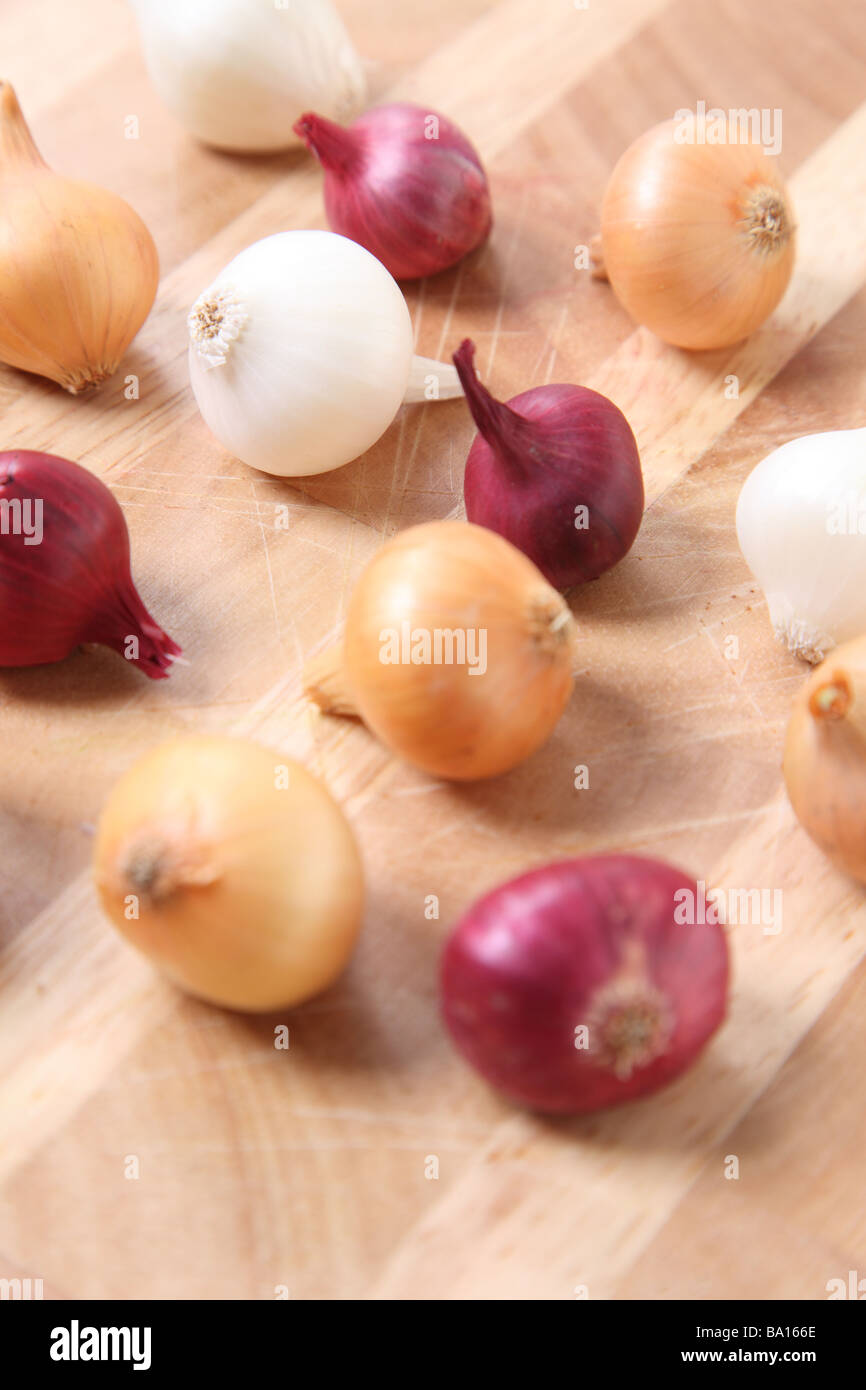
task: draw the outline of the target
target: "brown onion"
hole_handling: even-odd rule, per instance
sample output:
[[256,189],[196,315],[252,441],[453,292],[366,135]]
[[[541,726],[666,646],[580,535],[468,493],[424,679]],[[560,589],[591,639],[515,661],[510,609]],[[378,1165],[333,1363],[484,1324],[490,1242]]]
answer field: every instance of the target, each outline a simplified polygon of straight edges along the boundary
[[344,641],[311,661],[305,674],[305,692],[328,713],[359,716],[390,749],[434,775],[462,780],[491,777],[513,768],[537,750],[552,732],[573,690],[575,624],[567,604],[524,555],[492,531],[459,521],[440,521],[409,528],[385,544],[364,570],[349,601]]
[[839,645],[811,674],[795,698],[786,736],[783,766],[786,785],[792,807],[805,830],[837,867],[866,883],[866,636]]

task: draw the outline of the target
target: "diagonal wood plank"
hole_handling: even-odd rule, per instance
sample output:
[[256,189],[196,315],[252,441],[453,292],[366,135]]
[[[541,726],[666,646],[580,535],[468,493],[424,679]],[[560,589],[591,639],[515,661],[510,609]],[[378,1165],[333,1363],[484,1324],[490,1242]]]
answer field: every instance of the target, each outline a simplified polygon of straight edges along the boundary
[[[736,983],[728,1020],[710,1051],[686,1078],[652,1100],[597,1119],[540,1126],[523,1115],[502,1121],[469,1173],[403,1243],[371,1293],[371,1298],[525,1298],[570,1299],[583,1284],[592,1298],[610,1298],[616,1281],[658,1234],[712,1152],[753,1105],[866,952],[866,907],[857,888],[835,874],[815,849],[806,848],[797,877],[785,862],[783,930],[777,935],[765,935],[761,926],[742,925],[730,931]],[[776,853],[794,827],[792,812],[780,798],[713,869],[708,882],[722,888],[777,887]],[[527,1265],[527,1249],[517,1236],[530,1228],[534,1234],[531,1250],[544,1258],[541,1264]],[[471,1273],[461,1276],[461,1250],[473,1250]],[[526,1167],[543,1176],[543,1182],[526,1182]],[[812,912],[816,897],[823,903],[820,918]],[[767,1018],[773,1019],[772,1042],[768,1045]]]
[[[268,1028],[178,1000],[100,921],[85,874],[54,893],[87,858],[86,836],[44,868],[51,887],[20,877],[5,897],[17,906],[0,951],[0,1256],[3,1273],[44,1272],[55,1289],[184,1297],[183,1256],[194,1263],[197,1289],[264,1298],[289,1265],[298,1296],[566,1297],[586,1282],[593,1297],[618,1295],[693,1201],[722,1141],[830,1005],[864,949],[863,897],[828,870],[779,801],[774,751],[799,668],[770,642],[759,596],[747,580],[730,529],[737,486],[755,453],[804,428],[831,428],[862,399],[863,296],[839,313],[864,284],[863,110],[855,77],[859,36],[841,4],[774,0],[756,17],[742,0],[716,0],[699,14],[683,0],[507,3],[421,17],[412,32],[413,68],[401,73],[401,40],[388,41],[388,4],[372,0],[392,93],[446,109],[465,124],[492,168],[500,220],[492,245],[464,269],[408,293],[422,352],[446,354],[465,331],[476,334],[494,384],[563,374],[590,380],[616,398],[638,428],[652,506],[634,554],[579,600],[584,667],[579,695],[547,749],[498,787],[445,788],[396,763],[361,730],[319,718],[298,699],[302,659],[335,631],[353,578],[387,528],[452,507],[469,432],[460,403],[407,413],[361,464],[299,489],[254,475],[221,453],[199,423],[187,387],[183,321],[189,301],[231,253],[278,226],[321,224],[321,181],[310,165],[287,162],[285,179],[277,163],[245,170],[190,148],[153,103],[119,18],[65,86],[29,88],[49,143],[71,153],[84,131],[83,90],[95,83],[94,108],[115,110],[127,82],[195,198],[224,170],[227,199],[171,219],[171,180],[138,151],[156,230],[172,249],[157,311],[128,359],[143,384],[140,402],[124,401],[120,382],[94,402],[75,403],[12,373],[0,373],[7,443],[56,448],[107,474],[130,516],[141,581],[170,629],[176,624],[195,663],[164,690],[141,686],[104,654],[1,678],[7,746],[23,749],[3,790],[7,864],[34,861],[27,840],[51,854],[58,777],[81,778],[79,819],[95,814],[107,786],[139,749],[186,725],[243,731],[307,760],[345,801],[372,867],[370,925],[345,986],[292,1021],[308,1044],[278,1066]],[[738,980],[730,1023],[697,1072],[654,1104],[572,1125],[542,1125],[501,1105],[449,1052],[434,1013],[435,926],[419,917],[426,893],[441,894],[443,927],[479,888],[551,856],[615,842],[689,862],[718,884],[785,887],[785,931],[776,938],[747,927],[732,932]],[[564,281],[573,242],[589,234],[605,172],[625,139],[681,101],[683,75],[710,99],[782,102],[801,162],[791,181],[802,224],[798,273],[775,320],[747,347],[699,359],[672,352],[627,325],[608,292]],[[116,1154],[144,1141],[152,1178],[135,1199],[117,1176]],[[154,1269],[146,1235],[157,1221],[172,1232],[179,1271]],[[578,758],[593,766],[592,800],[577,800],[569,776]],[[291,505],[292,538],[280,545],[268,527],[275,504]],[[117,1233],[124,1255],[87,1250],[89,1228]],[[86,152],[111,180],[130,177],[117,150],[103,154]],[[419,1178],[424,1153],[442,1149],[442,1183]],[[62,1220],[51,1195],[68,1184],[80,1213]],[[679,1229],[679,1279],[686,1280],[697,1255]],[[235,1214],[212,1234],[217,1192]],[[13,0],[17,34],[27,33],[29,8]],[[185,253],[203,224],[215,233],[191,257]],[[140,1082],[143,1105],[120,1103],[128,1084]],[[743,656],[730,660],[723,639],[739,633]],[[721,389],[731,371],[741,378],[736,401]]]
[[[650,485],[650,497],[699,457],[737,415],[738,402],[727,402],[722,391],[705,389],[707,369],[701,359],[675,354],[683,369],[675,390],[663,386],[662,398],[657,400],[644,377],[635,401],[644,401],[647,416],[652,410],[652,437],[643,443],[643,458],[650,477],[664,480]],[[811,257],[814,265],[816,229],[807,222],[805,230],[806,273],[792,285],[793,313],[791,323],[799,329],[799,337],[784,335],[784,347],[770,363],[775,370],[780,369],[796,349],[806,341],[866,279],[866,218],[855,220],[849,243],[839,249],[835,262],[838,273],[830,294],[824,282],[807,273]],[[866,170],[851,156],[866,132],[865,105],[815,154],[794,186],[815,197],[832,185],[831,181],[845,173],[847,190],[854,206],[866,205]],[[7,990],[19,1006],[11,1008],[9,1030],[0,1019],[0,1075],[8,1076],[11,1084],[26,1086],[32,1068],[50,1070],[50,1063],[26,1053],[22,1061],[24,1080],[4,1064],[19,1055],[17,1026],[23,1012],[22,997],[32,998],[32,975],[39,972],[42,956],[38,950],[26,953],[29,966],[13,976]],[[672,355],[671,350],[655,344],[639,329],[615,358],[613,365],[595,379],[609,389],[612,378],[622,379],[624,364],[649,357],[658,386],[668,378],[662,367]],[[268,711],[285,706],[287,684],[283,679],[257,702],[256,712],[244,718],[244,727],[253,730]],[[51,412],[70,452],[84,453],[69,445],[69,433],[92,430],[92,422],[75,422],[72,431],[65,425],[67,405],[52,396],[46,400],[46,412]],[[161,298],[161,314],[166,317],[173,299],[176,319],[180,282],[188,282],[188,262],[172,276]],[[769,367],[744,369],[745,405],[773,375]],[[65,1048],[65,1031],[42,1026],[38,1010],[30,1009],[30,1027],[37,1033],[46,1033],[58,1058]],[[57,1114],[68,1115],[75,1091],[64,1067],[57,1066],[54,1090],[66,1099]],[[99,941],[99,925],[93,921],[93,908],[87,911],[88,893],[84,880],[69,888],[82,912],[82,924],[90,919],[95,941]],[[112,453],[122,438],[133,451],[145,435],[145,420],[125,426],[112,441]],[[178,411],[194,412],[189,400],[182,406],[173,394],[167,398],[176,408],[164,414],[166,436],[178,430]],[[101,1067],[78,1071],[79,1098],[83,1098],[104,1074]],[[50,941],[58,920],[66,920],[51,907],[41,921],[37,941]],[[0,1141],[3,1124],[12,1124],[20,1140],[15,1107],[4,1105],[4,1082],[0,1081]],[[748,347],[729,354],[728,362],[760,361],[759,350]],[[337,739],[366,740],[366,734],[336,727],[331,735]],[[319,761],[339,788],[341,779],[319,745]],[[159,431],[154,441],[152,416],[146,439],[149,453],[159,443]],[[680,444],[670,446],[667,431],[678,426],[682,432]],[[371,755],[385,769],[389,761],[384,751],[373,749]],[[7,1162],[13,1162],[15,1154],[29,1152],[6,1143]],[[42,1113],[49,1116],[53,1097],[46,1094]],[[239,220],[263,216],[260,205]],[[101,418],[106,428],[111,429],[111,413],[103,411]],[[105,1051],[106,1062],[115,1052],[113,1040]],[[235,224],[216,239],[237,234]],[[638,368],[624,373],[630,381],[639,375]],[[22,422],[29,414],[22,400],[20,411]],[[123,406],[117,405],[115,419],[123,419]],[[102,957],[97,950],[94,965],[99,970]],[[193,260],[212,254],[208,247]],[[82,956],[83,972],[89,957]],[[147,697],[143,694],[133,698],[140,702]],[[652,472],[663,463],[664,471]],[[43,1133],[37,1125],[34,1136]]]

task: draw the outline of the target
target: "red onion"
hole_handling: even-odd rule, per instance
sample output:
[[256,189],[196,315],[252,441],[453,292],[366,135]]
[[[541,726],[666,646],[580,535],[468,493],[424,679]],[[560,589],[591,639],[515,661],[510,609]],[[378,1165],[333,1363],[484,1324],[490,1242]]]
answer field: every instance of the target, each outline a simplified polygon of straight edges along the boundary
[[453,357],[478,433],[467,458],[464,485],[467,519],[497,532],[526,554],[554,587],[563,590],[597,577],[617,563],[629,551],[640,526],[645,499],[638,449],[624,414],[605,396],[588,388],[564,384],[537,387],[517,395],[506,404],[495,400],[479,380],[473,366],[475,344],[466,339]]
[[0,452],[0,667],[29,666],[60,661],[82,642],[102,643],[121,653],[154,680],[167,677],[171,662],[182,651],[149,616],[131,580],[129,536],[121,508],[108,488],[87,470],[59,456],[29,451]]
[[555,863],[520,876],[483,897],[464,915],[446,944],[440,973],[444,1020],[463,1056],[489,1083],[517,1101],[539,1111],[579,1114],[638,1098],[670,1082],[691,1064],[724,1017],[728,969],[727,943],[721,926],[703,922],[697,885],[683,873],[659,861],[627,855],[605,855]]
[[493,222],[487,178],[475,149],[458,128],[444,117],[411,104],[391,104],[369,110],[345,128],[313,113],[304,114],[293,128],[323,165],[325,206],[331,229],[359,243],[379,259],[396,279],[413,279],[435,274],[455,263],[486,240]]

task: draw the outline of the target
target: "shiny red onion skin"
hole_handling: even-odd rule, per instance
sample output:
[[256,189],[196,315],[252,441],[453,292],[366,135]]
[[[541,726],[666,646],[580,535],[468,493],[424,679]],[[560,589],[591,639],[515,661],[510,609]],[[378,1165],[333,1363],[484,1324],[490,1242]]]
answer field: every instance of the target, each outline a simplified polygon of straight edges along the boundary
[[[449,268],[484,242],[492,226],[491,201],[487,178],[477,152],[460,130],[447,118],[413,104],[397,103],[370,109],[345,128],[312,113],[302,116],[294,128],[321,162],[324,172],[324,199],[330,229],[361,244],[382,262],[396,280],[423,278]],[[424,132],[431,117],[438,121],[438,137],[430,140]]]
[[127,659],[154,680],[165,678],[180,647],[152,620],[131,579],[129,535],[122,511],[110,490],[85,468],[58,456],[28,451],[0,452],[0,500],[41,500],[43,538],[39,545],[26,545],[22,534],[0,534],[0,667],[19,667],[54,663],[65,658],[82,642],[106,644],[124,656],[128,637],[138,637],[139,656]]
[[[461,1055],[496,1089],[525,1107],[547,1113],[583,1114],[645,1096],[668,1084],[692,1064],[724,1017],[728,979],[728,953],[724,930],[716,924],[681,925],[674,921],[677,889],[698,890],[693,879],[661,861],[626,855],[603,855],[554,863],[514,879],[482,898],[465,914],[446,943],[441,962],[440,988],[443,1019]],[[672,1030],[662,1052],[623,1080],[594,1054],[591,1028],[589,1050],[575,1048],[575,1026],[588,1024],[599,996],[635,945],[644,954],[646,979],[669,1002]]]
[[[454,356],[479,433],[468,452],[464,478],[464,496],[467,519],[499,533],[527,555],[556,589],[565,590],[599,577],[623,558],[636,538],[643,517],[644,487],[637,444],[626,417],[608,398],[589,388],[564,383],[532,388],[503,403],[495,400],[479,382],[472,366],[474,347],[466,342]],[[584,529],[575,525],[577,506],[588,508],[588,523]]]

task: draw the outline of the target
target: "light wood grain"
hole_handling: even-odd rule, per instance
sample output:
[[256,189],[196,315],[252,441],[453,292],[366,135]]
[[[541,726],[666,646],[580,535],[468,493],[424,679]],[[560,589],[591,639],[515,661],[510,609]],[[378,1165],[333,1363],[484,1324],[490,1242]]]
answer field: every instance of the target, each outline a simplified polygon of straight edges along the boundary
[[[557,0],[427,6],[346,3],[349,27],[372,59],[373,89],[443,108],[465,126],[491,168],[497,222],[490,245],[456,270],[408,291],[419,352],[446,357],[466,334],[478,341],[480,371],[503,396],[542,380],[581,380],[611,394],[638,432],[651,505],[632,555],[576,600],[582,670],[576,698],[546,749],[507,778],[470,788],[441,785],[395,761],[359,727],[322,717],[299,698],[302,662],[337,633],[354,578],[385,535],[415,520],[461,513],[461,468],[473,431],[461,402],[408,409],[364,460],[296,487],[252,473],[219,449],[199,419],[186,383],[184,317],[190,301],[229,257],[252,239],[286,226],[324,225],[318,171],[297,154],[242,161],[196,147],[151,94],[125,8],[89,0],[74,28],[60,0],[7,0],[0,21],[6,64],[47,158],[129,196],[154,230],[165,271],[157,305],[114,383],[85,403],[11,371],[0,373],[5,445],[55,449],[104,475],[127,511],[141,592],[193,662],[157,688],[105,651],[81,652],[54,669],[0,673],[5,758],[0,911],[0,1275],[43,1277],[47,1296],[271,1298],[282,1283],[298,1298],[572,1298],[580,1285],[593,1297],[824,1297],[826,1280],[866,1266],[856,1054],[866,925],[861,891],[832,871],[795,825],[780,789],[779,742],[801,667],[773,642],[763,603],[740,558],[732,525],[737,492],[756,458],[795,433],[860,424],[866,411],[866,106],[862,105],[866,37],[843,1],[781,3],[609,0],[582,10]],[[732,927],[735,979],[729,1021],[696,1069],[653,1101],[579,1122],[543,1122],[503,1105],[453,1056],[436,1016],[435,961],[447,927],[478,892],[545,858],[618,846],[660,854],[718,886],[783,888],[784,930]],[[360,951],[340,985],[285,1019],[246,1020],[181,999],[118,941],[98,913],[88,879],[89,831],[109,786],[140,752],[182,727],[243,731],[308,762],[336,791],[359,833],[371,894]],[[573,268],[574,249],[595,232],[605,177],[620,150],[645,127],[702,96],[710,104],[780,106],[800,239],[796,276],[775,318],[743,348],[696,357],[666,348],[629,323],[608,289]],[[123,114],[140,115],[141,141],[122,141]],[[291,1027],[290,1052],[273,1051],[276,1022]],[[574,764],[590,766],[590,791],[574,792]],[[140,376],[141,400],[123,399],[124,374]],[[274,507],[291,506],[290,532],[274,530]],[[741,1156],[740,1180],[723,1177],[728,1153]],[[424,920],[424,898],[439,896],[440,921]],[[140,1158],[141,1179],[124,1179],[126,1156]]]

